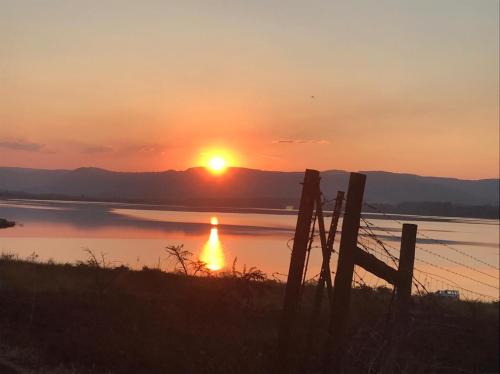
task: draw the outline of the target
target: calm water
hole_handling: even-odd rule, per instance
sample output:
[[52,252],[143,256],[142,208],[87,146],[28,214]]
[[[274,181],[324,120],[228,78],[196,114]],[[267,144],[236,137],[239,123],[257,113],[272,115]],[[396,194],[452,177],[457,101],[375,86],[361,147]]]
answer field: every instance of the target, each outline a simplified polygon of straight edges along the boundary
[[[168,245],[181,244],[215,271],[230,267],[235,257],[239,268],[255,266],[270,275],[283,279],[288,270],[291,241],[296,221],[295,212],[274,210],[187,211],[179,207],[165,207],[149,205],[25,200],[0,200],[0,217],[17,221],[19,225],[13,228],[0,230],[0,251],[15,253],[24,258],[36,253],[41,261],[52,259],[57,262],[73,262],[88,259],[84,249],[88,248],[98,254],[102,253],[111,265],[126,265],[136,269],[146,266],[171,270],[173,265],[163,248]],[[416,277],[427,289],[432,290],[461,287],[479,293],[498,298],[499,233],[499,221],[493,220],[407,216],[388,216],[368,214],[364,215],[374,227],[374,232],[390,246],[396,248],[392,252],[397,255],[401,225],[394,220],[418,224],[420,233],[417,252]],[[315,276],[319,271],[321,261],[319,248],[313,248],[307,278]],[[357,269],[356,281],[379,286],[385,283],[361,269]],[[374,249],[374,253],[390,263],[383,250],[367,237],[359,239]],[[477,294],[461,290],[462,297],[479,298]],[[493,268],[472,259],[470,255],[498,269]],[[447,247],[423,236],[441,240]],[[332,258],[332,267],[335,271],[337,257]],[[450,246],[464,253],[457,253]]]

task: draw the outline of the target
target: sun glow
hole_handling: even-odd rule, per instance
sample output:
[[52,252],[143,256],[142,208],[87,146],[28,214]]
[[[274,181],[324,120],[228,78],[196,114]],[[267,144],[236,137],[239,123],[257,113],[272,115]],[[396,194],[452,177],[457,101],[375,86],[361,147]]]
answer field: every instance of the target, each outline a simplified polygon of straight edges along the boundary
[[226,149],[220,148],[212,148],[203,150],[199,155],[199,159],[197,160],[197,164],[202,166],[206,168],[209,172],[215,175],[220,175],[225,173],[229,167],[239,164],[233,153]]
[[222,269],[225,264],[225,258],[224,254],[219,238],[217,224],[218,226],[218,221],[217,217],[211,217],[211,223],[212,227],[210,231],[210,235],[208,240],[205,244],[200,255],[199,259],[205,263],[207,268],[213,271],[217,271]]
[[227,167],[227,163],[225,159],[223,157],[219,156],[214,156],[208,160],[208,167],[211,172],[217,174],[223,173]]

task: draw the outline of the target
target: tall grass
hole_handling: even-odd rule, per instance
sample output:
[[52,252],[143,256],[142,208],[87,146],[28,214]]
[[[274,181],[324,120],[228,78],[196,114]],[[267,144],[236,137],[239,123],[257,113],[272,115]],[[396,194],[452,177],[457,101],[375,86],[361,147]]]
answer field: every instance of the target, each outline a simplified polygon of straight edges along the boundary
[[[1,345],[31,354],[19,354],[17,363],[29,369],[50,371],[59,370],[75,373],[268,373],[275,367],[275,352],[284,291],[284,284],[269,279],[257,268],[238,267],[236,258],[231,269],[216,274],[197,269],[199,265],[190,252],[179,246],[165,250],[174,262],[174,273],[155,269],[131,270],[124,266],[113,267],[103,255],[87,252],[88,259],[77,264],[43,264],[37,257],[21,258],[13,253],[0,254],[0,319]],[[412,321],[408,331],[409,344],[400,365],[402,373],[498,372],[498,304],[447,300],[433,296],[414,296]],[[392,291],[382,288],[359,287],[352,290],[347,365],[349,373],[366,373],[375,368],[383,350],[387,319]],[[307,334],[314,295],[314,284],[305,285],[296,334],[299,355]],[[319,316],[311,364],[311,373],[320,362],[328,318],[327,302]]]

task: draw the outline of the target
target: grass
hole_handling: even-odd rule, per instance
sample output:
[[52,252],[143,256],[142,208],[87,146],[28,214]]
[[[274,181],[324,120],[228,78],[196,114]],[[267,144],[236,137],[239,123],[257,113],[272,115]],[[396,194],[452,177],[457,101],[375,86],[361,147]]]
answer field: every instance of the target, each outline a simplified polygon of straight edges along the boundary
[[[88,262],[77,264],[38,263],[36,256],[23,260],[5,253],[0,259],[0,357],[7,357],[15,364],[43,373],[266,373],[274,371],[277,333],[284,292],[284,284],[266,279],[256,268],[237,272],[236,265],[221,277],[208,273],[204,276],[192,276],[189,264],[185,262],[186,271],[170,273],[148,268],[136,272],[125,267],[109,268],[103,258],[91,255]],[[413,320],[409,332],[409,349],[402,358],[402,373],[498,372],[498,303],[485,303],[448,300],[430,296],[415,296]],[[353,289],[347,363],[348,372],[366,373],[370,367],[376,367],[383,351],[387,317],[392,293],[386,288],[374,289],[363,287]],[[313,284],[305,287],[298,331],[299,352],[303,350],[314,291]],[[314,352],[320,352],[325,330],[318,330]],[[317,366],[321,355],[313,353],[310,368]],[[181,246],[173,256],[186,256]],[[326,316],[324,312],[318,319],[326,327]]]

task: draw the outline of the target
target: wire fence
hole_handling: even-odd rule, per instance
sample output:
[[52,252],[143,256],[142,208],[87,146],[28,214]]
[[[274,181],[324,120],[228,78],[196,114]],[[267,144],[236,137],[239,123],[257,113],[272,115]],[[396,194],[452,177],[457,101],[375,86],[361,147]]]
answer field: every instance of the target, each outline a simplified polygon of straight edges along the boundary
[[[499,302],[499,268],[486,260],[457,247],[423,233],[421,229],[417,233],[417,239],[413,272],[413,293],[417,295],[435,295],[438,291],[455,290],[460,292],[460,298],[464,300],[488,302]],[[377,309],[381,314],[368,326],[358,329],[348,345],[347,352],[352,364],[366,372],[375,372],[378,364],[384,360],[382,353],[391,343],[391,324],[397,309],[393,304],[397,299],[395,286],[355,264],[352,276],[352,287],[358,289],[360,293],[353,293],[353,300],[359,303],[365,295],[362,291],[368,287],[375,290],[384,304],[379,304]],[[373,222],[369,215],[361,214],[357,244],[359,248],[374,256],[379,260],[395,269],[399,268],[400,247],[403,222],[380,210],[384,220],[392,220],[390,225]],[[411,312],[411,334],[429,335],[438,330],[450,329],[455,333],[467,334],[469,328],[461,322],[467,318],[441,306],[454,304],[441,303],[439,297],[420,297],[414,299],[415,305]],[[314,232],[317,225],[318,214],[314,213],[307,250],[306,266],[303,276],[303,286],[319,281],[321,275],[311,257],[313,251],[316,259],[323,254],[319,234]],[[334,247],[326,247],[331,249],[331,274],[335,277],[339,254],[339,239]],[[293,237],[286,244],[292,250]],[[334,201],[323,199],[323,206]],[[325,335],[318,334],[317,339],[321,340]],[[456,367],[450,368],[454,373],[459,371]],[[414,360],[415,365],[420,364],[419,360]],[[333,214],[324,214],[325,219]],[[444,309],[448,314],[441,313]],[[308,269],[312,274],[308,275]]]
[[[437,272],[430,272],[419,267],[414,267],[414,285],[418,293],[428,294],[444,289],[451,289],[460,291],[462,298],[471,300],[498,301],[498,296],[494,296],[461,285],[459,279],[465,280],[470,284],[476,284],[482,290],[486,288],[497,294],[500,289],[498,286],[499,282],[498,267],[465,251],[426,234],[419,230],[417,234],[417,243],[423,238],[437,246],[441,246],[454,252],[457,256],[452,257],[444,254],[429,246],[416,245],[416,254],[415,261],[425,267],[433,267]],[[364,215],[361,220],[359,243],[361,247],[387,262],[391,262],[397,266],[399,249],[389,243],[401,240],[393,233],[400,230],[390,230],[386,228],[377,226]],[[384,212],[372,205],[364,203],[365,205],[381,214],[384,218],[392,221],[402,228],[403,222]],[[467,258],[470,263],[463,262],[458,257]],[[453,279],[437,273],[448,273]],[[485,269],[493,269],[497,274],[492,274]],[[384,240],[377,232],[381,232],[388,240]],[[472,265],[472,263],[480,264],[480,267]]]
[[[418,230],[415,261],[419,265],[414,267],[413,282],[416,294],[433,294],[441,290],[456,290],[460,292],[461,298],[468,300],[495,301],[499,300],[498,294],[500,290],[499,284],[500,280],[499,274],[500,270],[498,266],[467,252],[466,250],[451,245]],[[382,261],[397,269],[399,261],[399,249],[391,243],[400,242],[400,238],[396,233],[401,231],[403,222],[392,215],[384,212],[374,205],[364,203],[364,205],[382,216],[385,220],[389,220],[397,224],[397,228],[390,228],[378,226],[368,218],[364,213],[361,218],[358,240],[358,246]],[[391,286],[386,282],[357,266],[353,275],[353,285],[367,287]],[[307,258],[308,264],[311,250],[321,249],[318,235],[313,232],[317,220],[315,214],[312,226]],[[320,273],[310,276],[305,269],[302,283],[306,284],[316,281],[319,277]],[[455,256],[448,255],[438,250],[439,245],[455,254]],[[331,262],[333,267],[337,259],[337,251],[333,248]],[[331,204],[336,200],[323,198],[322,203],[324,208],[327,204]],[[293,237],[287,243],[288,249],[292,249]],[[429,245],[424,246],[420,244],[425,240]],[[325,213],[325,219],[333,215]],[[335,274],[334,267],[331,274]]]

